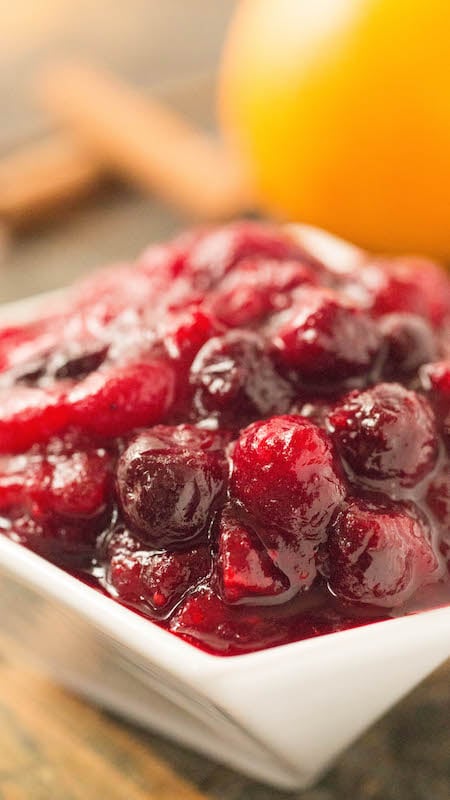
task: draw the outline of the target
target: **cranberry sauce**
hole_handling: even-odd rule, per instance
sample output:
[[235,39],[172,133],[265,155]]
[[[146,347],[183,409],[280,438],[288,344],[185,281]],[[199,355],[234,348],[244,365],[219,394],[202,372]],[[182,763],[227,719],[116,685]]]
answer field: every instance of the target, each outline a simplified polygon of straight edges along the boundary
[[72,289],[59,313],[0,330],[0,526],[3,534],[86,580],[105,593],[205,651],[226,655],[243,653],[384,619],[450,598],[450,279],[438,265],[415,258],[358,258],[333,270],[332,247],[322,249],[332,260],[320,261],[285,229],[244,221],[216,229],[188,232],[166,245],[152,246],[134,263],[100,272]]

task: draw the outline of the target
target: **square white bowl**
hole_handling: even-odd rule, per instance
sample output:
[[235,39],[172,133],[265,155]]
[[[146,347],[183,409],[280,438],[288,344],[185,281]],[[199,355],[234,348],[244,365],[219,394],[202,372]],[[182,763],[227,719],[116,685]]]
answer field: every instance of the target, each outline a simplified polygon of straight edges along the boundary
[[[171,737],[253,777],[284,788],[302,788],[312,783],[340,752],[367,727],[450,655],[450,606],[261,651],[252,654],[227,657],[209,655],[153,624],[33,553],[0,535],[0,614],[2,634],[61,683],[132,720]],[[29,317],[36,309],[36,299],[2,309],[0,321]]]

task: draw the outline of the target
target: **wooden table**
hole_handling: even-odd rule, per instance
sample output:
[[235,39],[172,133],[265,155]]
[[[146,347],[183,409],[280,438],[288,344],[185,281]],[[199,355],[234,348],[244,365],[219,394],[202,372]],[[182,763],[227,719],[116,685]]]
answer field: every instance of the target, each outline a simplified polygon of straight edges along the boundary
[[[79,700],[29,669],[23,657],[0,638],[0,800],[202,800],[278,800],[297,796],[262,787],[198,755],[125,723]],[[194,0],[170,0],[165,4],[145,0],[111,3],[107,0],[42,0],[34,5],[31,19],[29,0],[18,0],[3,9],[0,30],[0,149],[47,126],[44,118],[32,107],[27,90],[35,67],[50,56],[65,50],[88,53],[143,85],[166,82],[165,94],[199,121],[211,122],[211,81],[190,77],[189,73],[208,73],[214,62],[222,25],[232,4]],[[450,793],[450,669],[443,668],[390,713],[346,753],[319,786],[300,795],[305,800],[448,800]],[[148,241],[168,235],[184,222],[155,200],[143,198],[112,184],[83,205],[13,242],[0,271],[0,298],[10,300],[65,284],[103,261],[120,260],[138,252]],[[201,31],[210,29],[210,37],[198,38],[199,12],[203,12]],[[171,21],[161,10],[163,4],[172,16]],[[180,82],[176,76],[181,72],[189,74]]]

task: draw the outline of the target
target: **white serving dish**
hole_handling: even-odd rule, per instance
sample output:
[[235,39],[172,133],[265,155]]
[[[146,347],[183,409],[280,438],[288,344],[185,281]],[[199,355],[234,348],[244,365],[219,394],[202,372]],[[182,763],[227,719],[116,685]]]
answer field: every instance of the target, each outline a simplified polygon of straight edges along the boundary
[[[0,535],[0,614],[2,637],[11,640],[54,679],[111,710],[202,752],[257,779],[285,788],[301,788],[313,783],[345,747],[428,674],[450,656],[450,606],[250,654],[225,658],[206,654],[127,609],[29,551]],[[26,317],[37,307],[34,300],[5,308],[0,319]]]

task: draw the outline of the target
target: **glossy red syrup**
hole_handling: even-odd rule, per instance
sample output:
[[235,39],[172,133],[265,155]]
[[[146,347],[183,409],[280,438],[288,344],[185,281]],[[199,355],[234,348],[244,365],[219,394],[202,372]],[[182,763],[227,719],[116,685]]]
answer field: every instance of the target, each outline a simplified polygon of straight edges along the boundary
[[414,258],[366,257],[335,269],[332,261],[319,260],[292,232],[266,224],[242,221],[216,229],[189,232],[164,245],[152,246],[133,263],[101,272],[69,291],[64,307],[50,315],[0,330],[0,526],[4,535],[44,556],[165,628],[208,652],[224,655],[246,653],[379,620],[450,598],[450,280],[440,266]]

